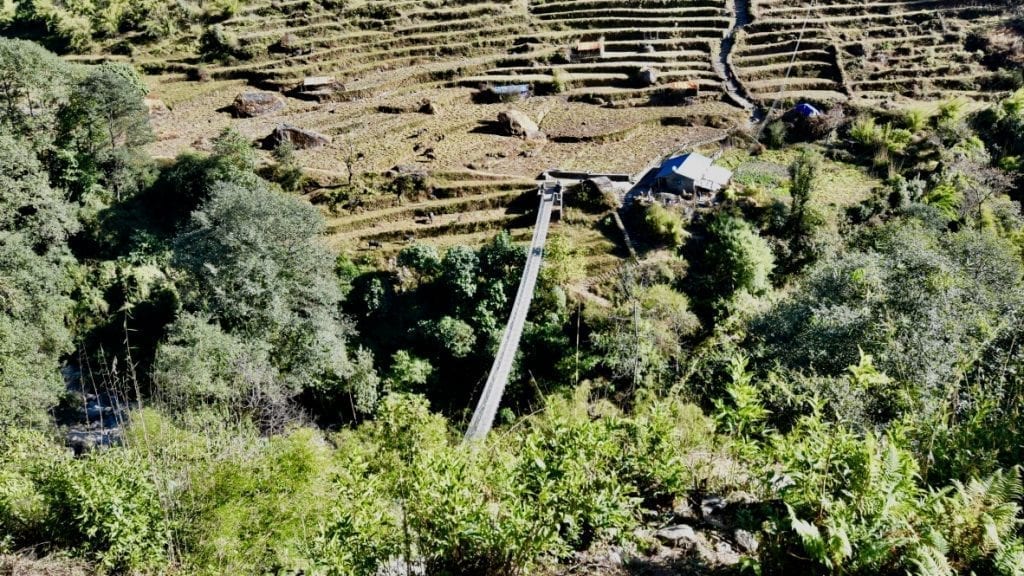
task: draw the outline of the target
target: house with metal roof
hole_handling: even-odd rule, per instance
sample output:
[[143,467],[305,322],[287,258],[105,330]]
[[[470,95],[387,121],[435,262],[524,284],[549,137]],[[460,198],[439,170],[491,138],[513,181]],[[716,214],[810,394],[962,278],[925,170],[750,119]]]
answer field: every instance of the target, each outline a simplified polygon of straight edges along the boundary
[[657,191],[667,192],[683,195],[702,195],[706,193],[716,193],[728,185],[732,177],[732,172],[726,168],[715,166],[712,159],[695,152],[670,158],[663,163],[655,179],[655,187]]

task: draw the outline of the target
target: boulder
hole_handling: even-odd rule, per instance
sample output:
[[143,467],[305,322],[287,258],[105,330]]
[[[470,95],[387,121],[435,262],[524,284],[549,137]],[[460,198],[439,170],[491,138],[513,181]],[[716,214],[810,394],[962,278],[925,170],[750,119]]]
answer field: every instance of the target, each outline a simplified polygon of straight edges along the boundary
[[232,110],[235,116],[240,117],[255,117],[282,111],[285,107],[285,103],[283,99],[277,95],[269,92],[245,92],[238,95],[235,99],[232,106]]
[[512,136],[519,137],[528,140],[541,140],[545,139],[545,135],[540,131],[538,124],[531,119],[523,112],[516,110],[508,110],[498,114],[498,122],[506,133]]
[[681,524],[660,529],[655,533],[655,537],[668,545],[692,545],[698,543],[698,538],[694,529],[690,526]]
[[438,113],[438,109],[436,105],[429,99],[425,98],[418,103],[418,112],[424,114],[434,115]]
[[649,67],[645,67],[640,69],[637,75],[637,82],[643,87],[647,87],[656,85],[659,79],[658,72],[653,68]]
[[297,149],[310,149],[317,148],[331,143],[331,138],[325,135],[312,131],[285,124],[281,124],[264,140],[265,147],[272,149],[285,142],[289,142]]
[[759,547],[759,543],[756,537],[751,532],[741,529],[736,529],[734,533],[734,539],[737,545],[746,553],[752,554],[756,553]]

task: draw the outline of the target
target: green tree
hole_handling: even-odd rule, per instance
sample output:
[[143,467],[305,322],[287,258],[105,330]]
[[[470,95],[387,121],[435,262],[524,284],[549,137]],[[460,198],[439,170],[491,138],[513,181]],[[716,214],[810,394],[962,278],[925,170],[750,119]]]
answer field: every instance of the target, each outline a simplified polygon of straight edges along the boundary
[[59,255],[39,256],[22,235],[0,230],[0,423],[0,427],[21,424],[39,425],[48,419],[47,411],[55,405],[64,385],[60,370],[62,356],[72,350],[72,339],[66,323],[72,311],[70,280],[62,267],[68,263]]
[[441,271],[441,258],[437,250],[434,246],[417,243],[402,249],[397,256],[397,263],[398,265],[409,269],[415,273],[421,282],[431,280]]
[[347,353],[345,344],[353,331],[340,316],[341,291],[333,273],[334,260],[320,239],[325,227],[322,215],[305,201],[275,192],[264,186],[243,187],[236,184],[222,183],[214,187],[211,197],[193,216],[191,227],[176,238],[174,263],[189,273],[184,302],[190,309],[208,314],[219,322],[226,332],[254,341],[265,341],[270,345],[274,364],[296,389],[347,390],[345,382],[364,382],[370,377],[365,361],[354,363]]
[[87,70],[83,77],[74,84],[67,104],[60,112],[58,138],[60,148],[61,174],[68,179],[67,184],[79,194],[93,192],[95,186],[104,186],[112,193],[115,200],[119,201],[146,185],[144,175],[148,169],[148,160],[140,149],[153,138],[143,100],[147,90],[140,77],[128,64],[106,63]]
[[263,342],[251,342],[223,332],[218,326],[201,315],[184,313],[168,329],[168,338],[158,348],[153,370],[153,381],[159,397],[170,406],[185,409],[206,404],[217,404],[240,410],[259,408],[258,404],[265,402],[272,406],[299,392],[286,386],[271,363],[269,353]]
[[477,255],[471,248],[464,246],[454,246],[447,251],[441,263],[441,282],[456,303],[466,303],[476,294],[478,286],[479,260]]
[[438,344],[452,356],[456,358],[463,358],[473,353],[476,343],[476,336],[472,327],[464,321],[449,316],[445,316],[431,326],[432,335]]
[[717,288],[717,293],[729,296],[741,290],[745,290],[753,294],[762,294],[772,287],[769,280],[775,265],[771,250],[763,238],[759,236],[749,223],[739,217],[720,213],[712,222],[709,227],[711,238],[707,251],[707,258],[711,280]]
[[27,41],[0,37],[0,123],[0,127],[32,138],[41,145],[48,144],[54,126],[56,110],[67,95],[71,76],[70,67],[60,58],[34,43]]
[[810,204],[820,168],[820,157],[810,149],[804,149],[789,168],[792,202],[788,227],[790,238],[790,252],[793,256],[793,262],[789,265],[796,268],[816,258],[818,250],[814,242],[814,233],[823,221]]
[[[761,361],[836,378],[859,361],[861,351],[872,356],[878,367],[896,381],[893,385],[872,388],[858,404],[885,408],[867,416],[870,422],[884,422],[912,410],[922,418],[941,413],[947,401],[962,393],[964,373],[991,343],[1007,333],[1024,312],[1024,268],[1013,244],[991,232],[965,230],[955,233],[927,229],[912,221],[895,221],[868,234],[855,248],[816,263],[793,293],[753,321],[750,332],[762,349]],[[834,379],[819,383],[825,387],[837,387]]]
[[665,208],[659,203],[653,203],[648,206],[644,220],[650,234],[656,242],[675,248],[681,247],[687,237],[682,217],[679,213]]
[[42,251],[63,246],[68,235],[77,231],[79,227],[75,208],[65,200],[63,193],[51,187],[43,167],[28,144],[8,134],[0,134],[0,230],[22,233],[28,242]]
[[427,360],[416,357],[405,350],[400,350],[393,355],[391,368],[387,380],[392,390],[399,391],[411,391],[416,387],[426,385],[434,369]]

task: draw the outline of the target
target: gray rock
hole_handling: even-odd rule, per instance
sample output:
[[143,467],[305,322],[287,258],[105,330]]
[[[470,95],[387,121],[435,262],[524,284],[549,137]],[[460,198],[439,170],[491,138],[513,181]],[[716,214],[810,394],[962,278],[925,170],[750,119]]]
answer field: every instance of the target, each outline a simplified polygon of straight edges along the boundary
[[523,138],[527,140],[543,140],[547,137],[540,130],[538,124],[531,119],[523,112],[516,110],[508,110],[498,114],[498,122],[507,133],[512,136]]
[[264,141],[265,146],[272,149],[285,142],[289,142],[297,149],[308,149],[317,148],[328,144],[332,141],[330,137],[308,130],[285,124],[281,124]]
[[759,542],[753,534],[743,529],[736,529],[734,533],[734,539],[736,543],[744,552],[751,554],[756,553],[759,547]]
[[637,76],[637,80],[640,85],[644,87],[653,86],[658,83],[659,77],[657,70],[650,67],[645,67],[640,69]]
[[701,506],[701,513],[706,517],[724,510],[727,504],[725,500],[718,496],[711,496],[702,499]]
[[655,537],[667,544],[676,545],[681,543],[686,544],[696,544],[698,540],[697,534],[691,526],[685,525],[677,525],[664,528],[655,532]]
[[[680,519],[694,520],[699,517],[690,502],[685,498],[679,498],[674,507],[673,512],[676,517]],[[673,201],[678,200],[674,195],[667,195],[672,197]],[[663,201],[662,204],[669,204]]]
[[233,102],[232,109],[235,115],[239,117],[255,117],[282,111],[285,107],[285,101],[275,94],[267,92],[245,92],[238,95]]

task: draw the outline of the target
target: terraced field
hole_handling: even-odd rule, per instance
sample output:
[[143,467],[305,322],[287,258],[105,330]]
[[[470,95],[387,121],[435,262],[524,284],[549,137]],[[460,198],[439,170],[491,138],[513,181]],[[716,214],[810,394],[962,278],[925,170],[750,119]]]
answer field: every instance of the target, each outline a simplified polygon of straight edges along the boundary
[[[723,76],[713,68],[712,62],[731,21],[724,0],[666,0],[647,2],[620,0],[532,0],[529,7],[534,32],[521,46],[523,50],[541,50],[546,58],[532,60],[525,58],[506,60],[483,75],[463,79],[464,83],[485,82],[498,84],[528,81],[535,86],[552,87],[573,97],[587,97],[618,101],[642,100],[657,88],[639,79],[639,72],[644,69],[653,70],[660,84],[680,82],[699,87],[700,92],[712,97],[721,96]],[[586,58],[572,52],[577,40],[601,43],[601,55]]]
[[734,69],[747,90],[758,100],[809,98],[820,100],[854,100],[864,105],[902,98],[917,100],[958,96],[989,98],[999,93],[987,86],[986,79],[992,75],[979,63],[980,55],[967,49],[969,34],[996,25],[1006,17],[1006,5],[998,2],[951,2],[947,0],[902,0],[865,2],[856,0],[752,0],[754,22],[742,31],[732,58]]
[[[159,138],[151,152],[168,157],[192,148],[202,149],[222,128],[231,127],[257,142],[282,123],[313,130],[334,139],[326,147],[298,152],[299,162],[320,180],[339,182],[349,176],[343,158],[358,152],[357,173],[380,174],[398,165],[415,166],[431,175],[435,197],[397,206],[387,193],[374,194],[356,207],[331,215],[332,242],[340,249],[390,255],[413,238],[438,244],[479,243],[501,228],[527,240],[532,198],[520,207],[516,198],[532,195],[532,180],[547,169],[635,173],[660,156],[745,123],[750,113],[736,105],[735,83],[727,84],[727,59],[741,88],[762,106],[777,98],[853,101],[872,104],[896,98],[921,99],[959,95],[985,98],[993,95],[977,54],[967,49],[969,33],[999,22],[1006,7],[935,0],[749,0],[672,0],[349,0],[255,0],[219,26],[248,57],[204,64],[193,54],[138,53],[135,61],[153,74],[147,78],[154,97],[163,99],[172,110],[153,121]],[[285,110],[257,118],[233,118],[226,110],[237,94],[254,87],[282,92],[287,104]],[[535,120],[548,139],[532,142],[503,134],[495,119],[511,106]],[[483,103],[478,89],[527,83],[533,97],[510,103]],[[307,75],[332,77],[334,92],[321,99],[301,98],[292,91]],[[595,259],[609,258],[611,247],[578,231],[586,244],[596,241]],[[689,99],[665,101],[665,86],[681,87]],[[193,81],[201,66],[213,81]]]

